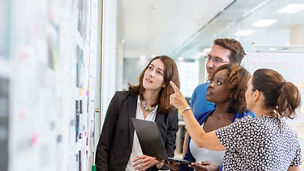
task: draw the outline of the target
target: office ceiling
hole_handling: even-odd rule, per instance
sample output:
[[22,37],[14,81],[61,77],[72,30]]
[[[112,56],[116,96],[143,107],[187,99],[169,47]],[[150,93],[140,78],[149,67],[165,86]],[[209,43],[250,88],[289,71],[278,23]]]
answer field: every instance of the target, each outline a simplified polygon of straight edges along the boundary
[[[291,3],[304,3],[304,0],[216,0],[212,1],[204,0],[189,0],[185,1],[167,0],[120,0],[118,3],[118,39],[119,45],[123,46],[123,56],[126,58],[137,58],[141,56],[152,57],[150,56],[165,54],[174,58],[181,57],[192,59],[199,58],[197,54],[201,52],[206,48],[211,46],[213,39],[223,37],[230,37],[235,38],[241,41],[247,51],[250,51],[253,47],[252,43],[259,44],[284,45],[289,43],[290,27],[303,24],[304,10],[294,14],[285,14],[277,13],[278,10]],[[260,19],[275,19],[279,21],[268,27],[253,27],[252,24]],[[239,29],[251,29],[255,31],[252,35],[243,37],[234,35]]]

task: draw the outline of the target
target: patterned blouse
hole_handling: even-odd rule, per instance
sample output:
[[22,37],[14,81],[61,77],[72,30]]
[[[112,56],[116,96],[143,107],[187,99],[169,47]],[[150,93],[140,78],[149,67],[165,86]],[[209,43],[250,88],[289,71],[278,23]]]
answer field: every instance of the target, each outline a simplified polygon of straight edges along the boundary
[[221,128],[216,131],[216,135],[227,150],[224,157],[223,170],[265,170],[278,171],[287,170],[291,166],[297,166],[301,165],[301,149],[295,132],[289,127],[284,119],[281,119],[281,128],[279,128],[279,119],[267,116],[260,116],[255,118],[247,117],[240,119],[228,126]]

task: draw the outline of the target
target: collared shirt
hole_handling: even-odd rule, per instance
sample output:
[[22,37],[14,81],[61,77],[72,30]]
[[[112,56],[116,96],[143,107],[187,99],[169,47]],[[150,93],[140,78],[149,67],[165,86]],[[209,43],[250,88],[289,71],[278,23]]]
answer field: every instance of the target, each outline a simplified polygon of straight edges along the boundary
[[[142,156],[143,154],[139,141],[135,130],[134,132],[134,136],[133,141],[132,152],[129,159],[126,169],[126,171],[133,171],[135,170],[133,166],[134,162],[133,161],[136,157],[137,156]],[[141,105],[141,101],[139,95],[138,97],[137,104],[136,115],[136,119],[140,119],[150,121],[155,121],[157,109],[158,107],[157,105],[154,110],[149,113],[146,117],[145,119],[143,113],[143,112],[140,106]]]

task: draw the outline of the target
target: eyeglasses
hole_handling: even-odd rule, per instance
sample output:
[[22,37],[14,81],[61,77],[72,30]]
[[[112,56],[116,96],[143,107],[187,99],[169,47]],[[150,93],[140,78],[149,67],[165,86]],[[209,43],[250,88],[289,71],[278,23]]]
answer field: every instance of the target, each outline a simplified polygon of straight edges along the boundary
[[205,60],[206,58],[207,62],[211,61],[216,64],[227,63],[231,63],[229,61],[225,61],[222,59],[218,57],[212,57],[208,55],[206,57],[205,55]]

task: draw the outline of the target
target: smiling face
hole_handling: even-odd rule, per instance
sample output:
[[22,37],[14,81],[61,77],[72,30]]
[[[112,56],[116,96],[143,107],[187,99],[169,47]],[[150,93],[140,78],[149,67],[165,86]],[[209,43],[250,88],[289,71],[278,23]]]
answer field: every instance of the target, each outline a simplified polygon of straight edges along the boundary
[[145,89],[146,90],[154,90],[159,91],[164,85],[164,66],[163,62],[159,59],[155,59],[155,60],[151,62],[144,73],[143,82],[143,86]]
[[223,70],[218,71],[212,79],[208,88],[207,96],[206,97],[207,100],[216,103],[223,103],[228,102],[231,94],[231,90],[228,88],[227,83],[225,80],[227,77],[227,70],[225,69]]
[[209,54],[208,55],[208,59],[206,64],[206,68],[208,75],[208,79],[210,79],[213,73],[221,66],[225,64],[230,63],[229,56],[231,55],[231,51],[228,49],[226,49],[218,45],[214,45],[211,50]]

